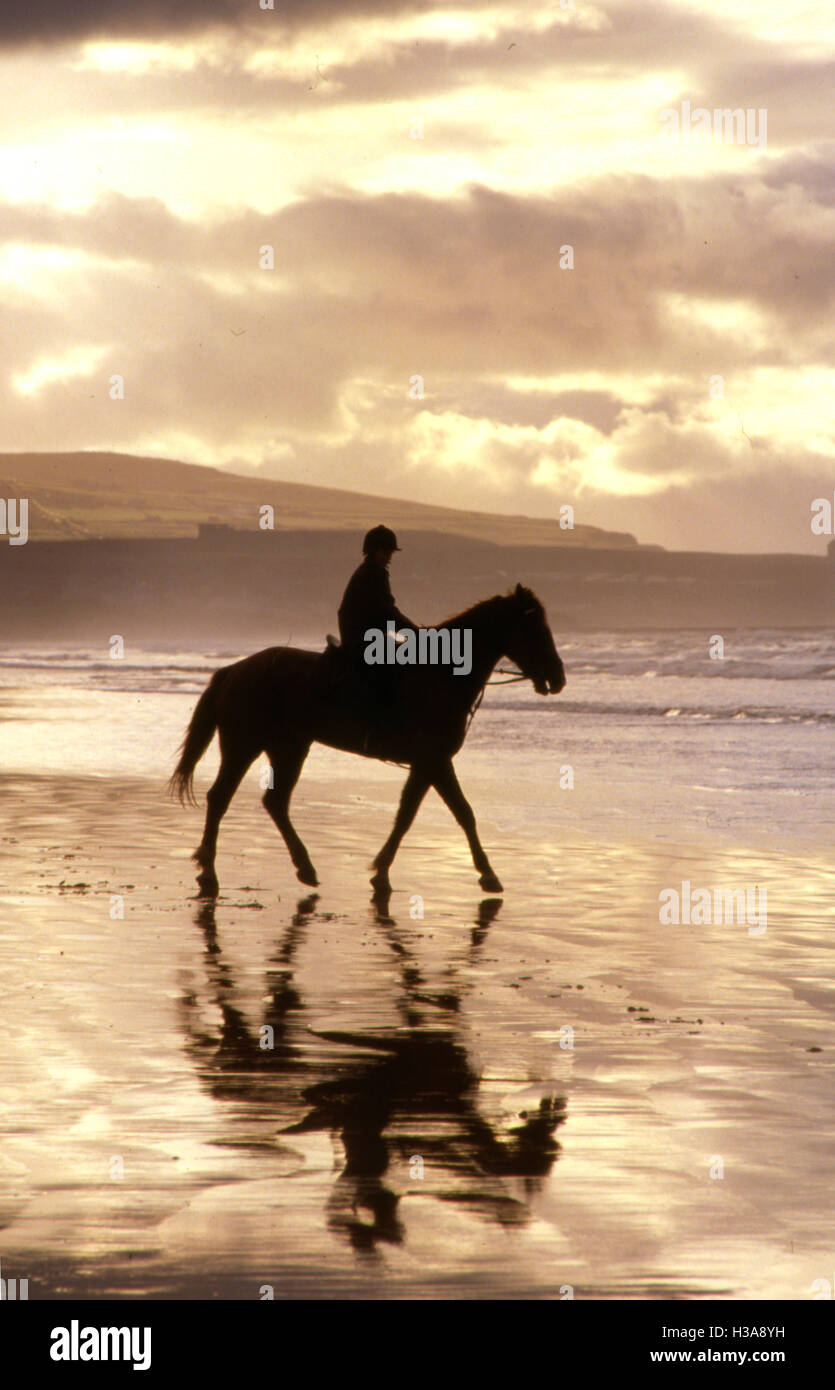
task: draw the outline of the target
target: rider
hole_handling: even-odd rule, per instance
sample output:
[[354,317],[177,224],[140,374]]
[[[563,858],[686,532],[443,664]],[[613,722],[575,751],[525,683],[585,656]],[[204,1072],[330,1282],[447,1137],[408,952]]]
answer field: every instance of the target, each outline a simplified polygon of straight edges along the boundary
[[388,570],[394,551],[400,551],[394,532],[386,526],[380,525],[366,533],[363,544],[364,559],[347,584],[338,613],[340,634],[343,648],[349,655],[363,654],[365,649],[365,632],[370,628],[378,628],[386,633],[386,622],[394,620],[398,630],[406,628],[417,631],[417,626],[397,609],[391,590]]
[[388,621],[394,621],[397,630],[406,629],[417,631],[419,627],[397,609],[390,587],[388,568],[394,552],[400,550],[394,532],[383,524],[368,530],[363,543],[364,559],[347,584],[338,613],[340,635],[343,652],[350,667],[378,706],[390,706],[394,693],[391,677],[395,670],[393,666],[368,664],[365,660],[366,643],[365,632],[373,627],[386,634]]

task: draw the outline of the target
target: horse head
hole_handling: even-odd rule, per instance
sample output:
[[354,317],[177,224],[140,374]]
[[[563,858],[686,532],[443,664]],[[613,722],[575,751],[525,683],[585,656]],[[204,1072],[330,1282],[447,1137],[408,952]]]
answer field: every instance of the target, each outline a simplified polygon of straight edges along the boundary
[[515,591],[508,598],[511,619],[505,653],[514,662],[525,677],[531,680],[538,694],[560,693],[567,682],[562,661],[556,649],[543,605],[531,590],[517,584]]

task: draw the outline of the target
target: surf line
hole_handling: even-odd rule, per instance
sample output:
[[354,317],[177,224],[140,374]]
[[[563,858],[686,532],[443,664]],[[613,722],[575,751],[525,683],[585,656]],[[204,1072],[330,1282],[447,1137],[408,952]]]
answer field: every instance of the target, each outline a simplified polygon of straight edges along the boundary
[[365,645],[364,660],[369,665],[453,664],[455,675],[466,675],[472,671],[472,628],[404,629],[398,634],[394,620],[387,620],[385,634],[378,628],[368,628],[364,634]]

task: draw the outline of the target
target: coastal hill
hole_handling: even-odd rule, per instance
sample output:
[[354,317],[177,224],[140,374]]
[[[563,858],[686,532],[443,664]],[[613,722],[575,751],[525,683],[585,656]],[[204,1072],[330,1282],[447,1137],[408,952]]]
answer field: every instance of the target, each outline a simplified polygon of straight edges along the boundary
[[29,499],[29,539],[39,541],[194,536],[200,523],[220,523],[242,530],[258,530],[260,506],[273,506],[275,531],[317,530],[362,532],[381,521],[397,529],[453,535],[505,545],[578,547],[604,549],[635,549],[639,545],[632,535],[579,524],[572,529],[562,529],[558,520],[492,514],[397,500],[355,492],[241,475],[171,460],[112,453],[82,452],[74,453],[0,453],[0,497]]

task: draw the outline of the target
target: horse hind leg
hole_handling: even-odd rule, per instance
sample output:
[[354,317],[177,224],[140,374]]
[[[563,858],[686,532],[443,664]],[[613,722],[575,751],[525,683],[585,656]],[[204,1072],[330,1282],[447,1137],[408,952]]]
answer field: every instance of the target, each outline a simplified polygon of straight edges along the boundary
[[306,885],[317,886],[319,880],[306,848],[290,820],[289,807],[291,796],[311,745],[277,750],[267,750],[271,761],[273,785],[264,793],[263,804],[284,839],[299,880]]
[[216,898],[219,892],[219,885],[215,868],[215,860],[219,825],[245,773],[253,760],[251,755],[231,754],[228,749],[222,751],[221,765],[216,779],[207,794],[207,809],[202,841],[192,857],[202,871],[196,876],[201,897]]

